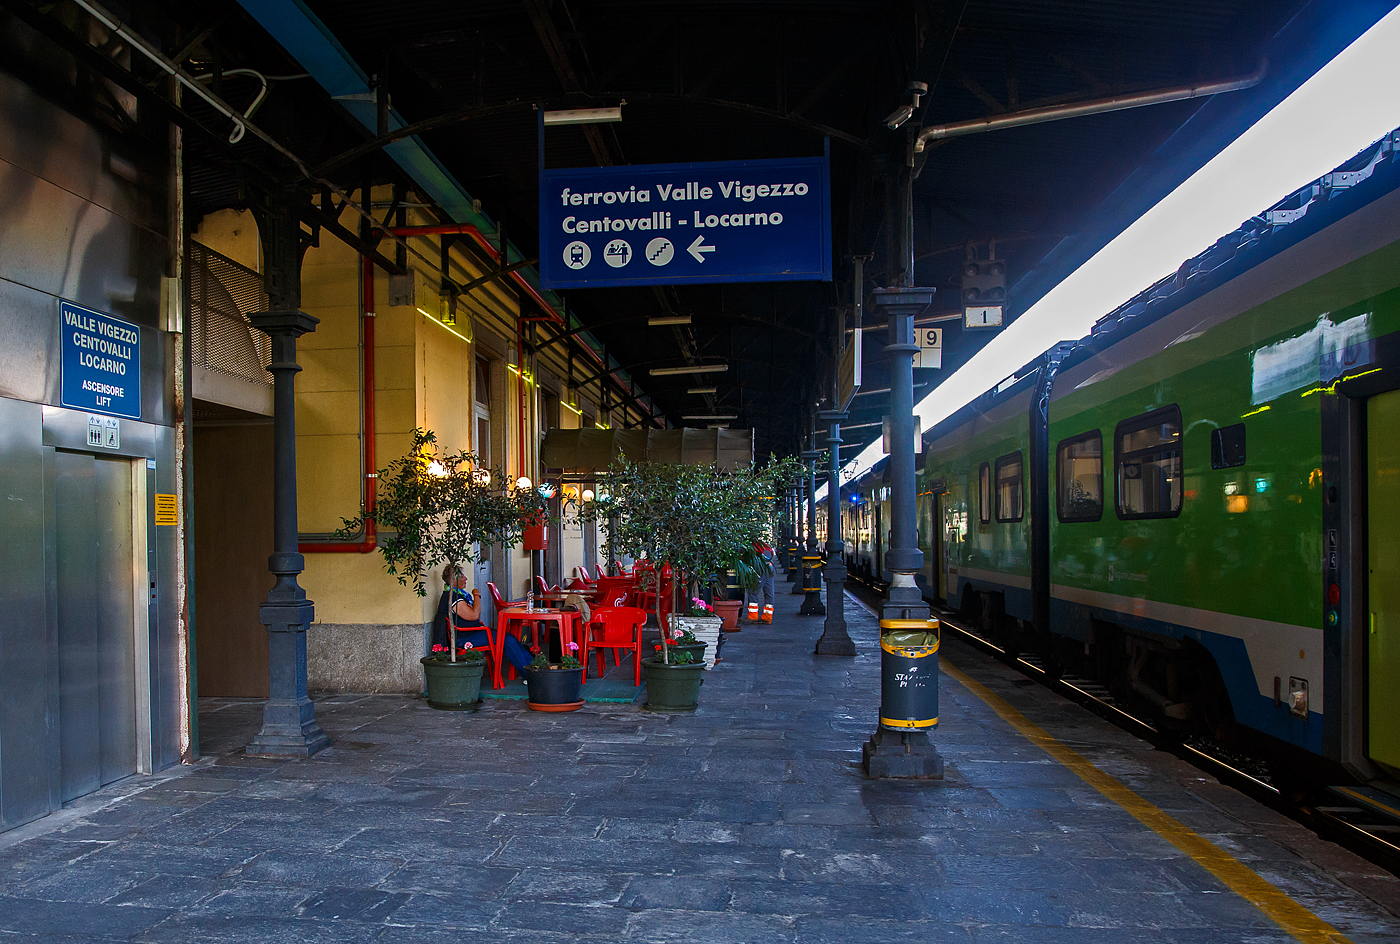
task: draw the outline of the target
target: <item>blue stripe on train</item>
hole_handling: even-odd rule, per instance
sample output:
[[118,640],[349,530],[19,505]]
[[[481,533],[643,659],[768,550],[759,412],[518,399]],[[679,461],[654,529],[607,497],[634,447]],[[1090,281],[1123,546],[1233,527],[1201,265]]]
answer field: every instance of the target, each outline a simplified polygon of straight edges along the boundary
[[[1087,642],[1091,618],[1164,637],[1192,640],[1202,645],[1214,658],[1228,692],[1236,722],[1316,753],[1321,753],[1323,744],[1323,714],[1312,710],[1306,719],[1293,716],[1286,705],[1276,706],[1272,697],[1260,693],[1256,675],[1243,640],[1226,635],[1052,598],[1050,609],[1051,631],[1056,634]],[[1322,679],[1315,679],[1312,684],[1321,684]]]

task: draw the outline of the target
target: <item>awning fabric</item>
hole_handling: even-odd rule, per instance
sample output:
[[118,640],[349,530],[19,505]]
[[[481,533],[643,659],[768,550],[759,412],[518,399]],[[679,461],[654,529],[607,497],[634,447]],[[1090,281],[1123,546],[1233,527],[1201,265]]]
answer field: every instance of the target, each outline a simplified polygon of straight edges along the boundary
[[614,430],[553,428],[547,431],[541,449],[541,461],[546,468],[565,474],[592,474],[605,471],[622,455],[633,461],[648,460],[673,464],[715,464],[723,471],[732,471],[753,462],[753,429],[669,429],[663,430],[623,429]]

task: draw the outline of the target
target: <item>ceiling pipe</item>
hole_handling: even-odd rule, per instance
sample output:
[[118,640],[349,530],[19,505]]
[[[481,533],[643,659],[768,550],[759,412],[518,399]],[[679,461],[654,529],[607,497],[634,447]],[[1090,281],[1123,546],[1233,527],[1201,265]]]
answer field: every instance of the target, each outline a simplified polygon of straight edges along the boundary
[[1260,83],[1267,73],[1267,59],[1261,59],[1258,67],[1253,73],[1235,78],[1210,83],[1178,86],[1149,91],[1119,95],[1076,103],[1049,106],[1006,113],[984,118],[924,127],[918,133],[913,148],[915,153],[924,152],[928,142],[1021,126],[1211,96],[1221,93],[1251,88]]

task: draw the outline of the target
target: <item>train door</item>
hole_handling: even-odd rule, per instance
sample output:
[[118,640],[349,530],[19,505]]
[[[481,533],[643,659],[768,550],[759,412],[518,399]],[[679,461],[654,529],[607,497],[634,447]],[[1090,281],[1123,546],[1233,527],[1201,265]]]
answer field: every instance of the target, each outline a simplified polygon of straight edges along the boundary
[[948,600],[947,573],[947,557],[945,515],[946,492],[936,492],[932,497],[930,530],[932,546],[933,588],[935,594],[940,601],[946,604]]
[[1367,752],[1370,758],[1400,776],[1400,543],[1395,526],[1400,520],[1400,390],[1371,396],[1366,405],[1367,459],[1368,606],[1369,622],[1367,657]]
[[883,579],[883,524],[882,503],[880,499],[881,491],[878,487],[872,491],[873,522],[871,535],[873,575],[875,579],[879,580]]
[[146,603],[135,581],[145,582],[147,560],[135,552],[133,508],[144,508],[144,475],[133,477],[131,460],[58,450],[53,453],[54,529],[57,571],[58,711],[61,802],[67,802],[138,771],[137,656],[137,602]]

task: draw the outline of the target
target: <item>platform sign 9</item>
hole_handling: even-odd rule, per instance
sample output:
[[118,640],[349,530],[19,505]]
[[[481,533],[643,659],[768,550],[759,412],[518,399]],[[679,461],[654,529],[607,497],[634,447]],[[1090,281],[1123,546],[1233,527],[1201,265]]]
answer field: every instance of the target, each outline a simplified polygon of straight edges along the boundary
[[921,350],[915,356],[913,367],[918,368],[941,368],[941,361],[943,334],[942,328],[916,327],[915,332],[915,341]]

